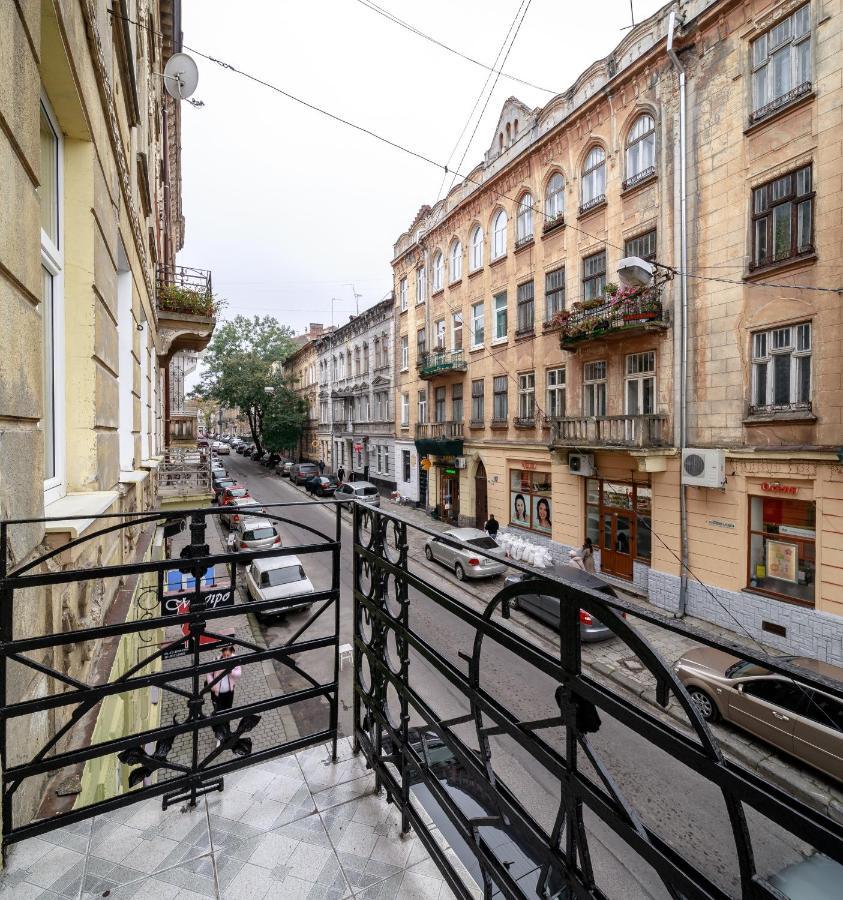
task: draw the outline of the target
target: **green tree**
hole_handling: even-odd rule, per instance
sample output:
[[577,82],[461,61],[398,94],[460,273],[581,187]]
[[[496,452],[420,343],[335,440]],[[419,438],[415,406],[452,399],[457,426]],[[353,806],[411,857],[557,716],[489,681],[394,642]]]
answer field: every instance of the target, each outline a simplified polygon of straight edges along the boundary
[[294,342],[292,329],[281,324],[272,316],[237,317],[218,325],[203,358],[204,370],[200,383],[192,395],[200,399],[212,399],[229,408],[239,408],[247,417],[253,441],[259,450],[269,449],[278,450],[285,446],[294,446],[301,432],[305,414],[301,401],[290,388],[283,375],[283,363],[297,348]]

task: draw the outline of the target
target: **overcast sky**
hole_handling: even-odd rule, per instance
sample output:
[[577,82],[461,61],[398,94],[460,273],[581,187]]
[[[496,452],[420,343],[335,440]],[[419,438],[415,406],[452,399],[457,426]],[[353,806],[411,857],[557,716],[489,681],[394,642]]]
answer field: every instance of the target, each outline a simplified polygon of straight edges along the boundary
[[[394,240],[406,229],[420,206],[437,200],[443,172],[331,120],[199,57],[200,78],[196,97],[206,104],[202,110],[183,105],[183,199],[187,236],[179,263],[211,269],[216,293],[227,300],[226,318],[239,314],[271,314],[301,333],[309,322],[331,323],[332,297],[337,324],[355,312],[352,283],[360,295],[360,310],[382,299],[392,289],[390,262]],[[489,73],[385,19],[358,0],[291,2],[287,0],[183,0],[184,44],[241,68],[308,101],[437,160],[447,161]],[[565,91],[586,67],[612,50],[630,25],[630,0],[592,0],[586,3],[532,0],[503,71],[555,92]],[[417,28],[483,62],[493,63],[521,0],[371,0]],[[469,172],[490,145],[503,101],[512,94],[530,106],[544,105],[554,94],[500,76],[460,171]],[[633,0],[637,22],[664,5],[653,0]],[[450,165],[459,163],[464,142]]]

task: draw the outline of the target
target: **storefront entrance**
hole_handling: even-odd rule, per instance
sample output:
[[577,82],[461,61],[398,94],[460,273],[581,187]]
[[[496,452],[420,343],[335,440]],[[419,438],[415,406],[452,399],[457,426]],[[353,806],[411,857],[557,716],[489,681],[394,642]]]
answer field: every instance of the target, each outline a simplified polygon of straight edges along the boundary
[[601,570],[625,578],[631,579],[633,574],[633,567],[632,546],[634,523],[630,514],[605,510],[601,514]]
[[453,523],[457,523],[459,518],[460,497],[459,490],[459,475],[444,468],[440,470],[441,475],[440,480],[439,510],[442,521]]
[[478,462],[475,474],[475,527],[483,529],[488,518],[487,487],[487,477],[485,467],[482,460]]
[[586,485],[586,534],[601,552],[601,571],[621,578],[632,579],[634,561],[650,564],[652,495],[650,484],[612,481],[607,479],[588,479]]

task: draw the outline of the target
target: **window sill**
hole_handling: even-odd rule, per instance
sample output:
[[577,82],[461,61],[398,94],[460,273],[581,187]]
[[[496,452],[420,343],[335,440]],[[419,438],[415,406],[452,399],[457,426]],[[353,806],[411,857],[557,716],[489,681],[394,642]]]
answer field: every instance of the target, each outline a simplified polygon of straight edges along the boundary
[[453,289],[460,285],[462,282],[462,277],[459,278],[453,281],[449,282],[448,287],[449,289]]
[[808,609],[815,609],[815,602],[807,601],[781,594],[747,586],[743,588],[741,592],[754,596],[759,596]]
[[508,419],[504,419],[500,420],[492,419],[490,423],[490,427],[494,430],[504,430],[508,429],[509,425]]
[[514,427],[521,429],[533,429],[537,426],[534,418],[517,418],[513,420]]
[[404,367],[399,370],[400,373],[405,373],[409,372],[409,367]]
[[776,121],[786,114],[811,102],[817,97],[815,91],[812,86],[807,92],[784,104],[766,115],[762,118],[749,124],[744,130],[745,135],[753,134],[761,130],[769,124]]
[[515,333],[515,337],[516,341],[525,340],[523,339],[531,338],[535,336],[535,326],[530,326],[530,327],[518,330]]
[[560,215],[556,218],[548,221],[543,225],[542,234],[543,237],[557,230],[562,229],[565,225],[564,215]]
[[81,536],[94,524],[96,517],[107,512],[114,503],[119,500],[119,491],[91,491],[65,494],[65,496],[46,505],[44,509],[45,517],[56,518],[56,521],[45,522],[45,534],[67,535],[67,541],[74,540]]
[[473,278],[479,274],[483,271],[483,266],[473,270],[468,273],[468,277],[469,279]]
[[645,187],[649,186],[656,182],[658,177],[656,172],[654,170],[652,173],[629,185],[624,187],[621,193],[621,198],[626,199]]
[[490,267],[494,268],[495,267],[502,262],[507,259],[507,254],[504,254],[490,261]]
[[440,287],[432,291],[431,296],[431,298],[435,298],[444,293],[444,287]]
[[508,342],[508,336],[504,336],[502,337],[496,338],[492,340],[490,346],[494,347],[503,345]]
[[746,426],[756,426],[790,424],[812,424],[818,422],[818,417],[809,409],[797,409],[754,413],[745,416],[741,422]]
[[485,427],[485,422],[476,420],[471,420],[469,423],[469,428],[476,429],[481,429]]
[[400,309],[399,314],[401,314],[402,315],[407,313],[408,311],[408,307],[406,307]]
[[747,282],[752,282],[764,280],[769,275],[775,273],[781,273],[804,267],[813,263],[817,260],[817,255],[815,251],[811,250],[800,255],[761,266],[748,270],[744,276],[743,280]]
[[470,347],[469,352],[473,353],[484,350],[485,348],[485,344],[481,344],[479,345],[475,345]]
[[607,204],[605,196],[602,200],[587,207],[580,206],[578,215],[578,219],[583,219],[600,210],[606,208]]
[[514,250],[516,254],[525,249],[534,245],[535,241],[533,236],[531,236],[522,241],[515,244]]
[[422,301],[417,301],[415,305],[416,306],[424,305],[425,301],[426,300],[420,300]]

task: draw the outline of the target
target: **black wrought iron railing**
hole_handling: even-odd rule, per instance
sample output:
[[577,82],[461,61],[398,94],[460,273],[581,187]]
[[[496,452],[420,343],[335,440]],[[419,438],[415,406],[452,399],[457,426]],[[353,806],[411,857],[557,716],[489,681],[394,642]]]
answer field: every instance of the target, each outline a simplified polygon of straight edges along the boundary
[[211,271],[192,267],[159,265],[156,274],[158,307],[161,311],[212,317],[216,315],[218,305],[213,299]]
[[606,203],[606,194],[601,194],[581,204],[579,208],[579,213],[581,215]]
[[636,296],[619,301],[611,297],[589,301],[576,305],[570,310],[565,310],[554,318],[553,323],[560,326],[560,345],[566,349],[588,340],[634,329],[649,328],[663,329],[666,324],[659,289],[650,288]]
[[812,82],[806,81],[796,87],[765,104],[752,112],[750,116],[750,125],[755,124],[763,120],[782,108],[811,93],[812,89]]
[[627,190],[640,184],[654,177],[656,172],[655,166],[650,166],[630,177],[625,179],[622,186],[623,190]]
[[417,365],[420,377],[426,379],[451,372],[463,372],[467,370],[467,363],[462,349],[454,350],[446,350],[442,349],[420,354]]

